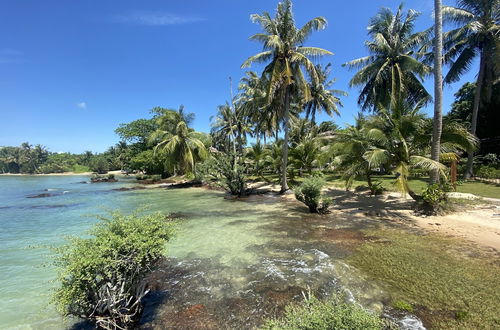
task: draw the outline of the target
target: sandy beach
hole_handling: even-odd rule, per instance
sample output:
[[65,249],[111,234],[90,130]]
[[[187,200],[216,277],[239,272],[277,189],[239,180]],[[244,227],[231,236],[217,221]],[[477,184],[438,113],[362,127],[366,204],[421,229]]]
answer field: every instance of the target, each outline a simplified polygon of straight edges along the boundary
[[[500,252],[500,199],[489,198],[485,199],[478,198],[473,204],[464,206],[462,210],[441,216],[417,216],[411,208],[414,201],[410,198],[404,198],[398,193],[389,193],[379,196],[370,196],[366,194],[347,191],[332,187],[324,190],[325,194],[333,198],[332,213],[339,214],[350,221],[363,216],[377,217],[400,223],[412,227],[418,227],[430,232],[434,232],[449,236],[459,237],[477,244],[486,248],[492,248]],[[266,191],[279,192],[280,186],[275,184],[263,183],[254,183],[249,186],[259,191]],[[295,200],[293,193],[282,196],[289,200]],[[457,197],[462,196],[458,193]]]

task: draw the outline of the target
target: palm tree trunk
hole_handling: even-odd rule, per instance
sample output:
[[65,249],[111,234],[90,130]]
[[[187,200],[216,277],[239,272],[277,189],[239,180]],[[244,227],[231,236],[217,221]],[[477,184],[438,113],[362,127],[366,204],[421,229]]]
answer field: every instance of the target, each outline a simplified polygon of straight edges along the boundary
[[367,183],[369,187],[371,194],[373,194],[373,184],[372,182],[370,170],[367,170],[366,175],[367,179]]
[[[442,33],[442,5],[441,0],[434,0],[435,12],[435,33],[434,56],[434,108],[433,129],[432,142],[431,159],[435,161],[439,162],[440,158],[440,143],[442,131],[442,106],[443,92],[442,88],[443,84],[442,71],[443,36]],[[431,183],[439,183],[439,169],[431,170]]]
[[286,87],[284,107],[284,139],[282,157],[282,162],[281,185],[281,193],[285,192],[290,189],[287,184],[287,171],[288,151],[289,129],[289,122],[290,100],[290,85]]
[[[477,124],[477,120],[481,97],[481,91],[485,72],[485,63],[486,63],[484,50],[481,50],[480,65],[478,77],[476,85],[473,108],[471,127],[471,133],[476,136]],[[468,151],[468,157],[465,174],[465,179],[470,179],[473,175],[473,163],[474,151],[470,149]]]

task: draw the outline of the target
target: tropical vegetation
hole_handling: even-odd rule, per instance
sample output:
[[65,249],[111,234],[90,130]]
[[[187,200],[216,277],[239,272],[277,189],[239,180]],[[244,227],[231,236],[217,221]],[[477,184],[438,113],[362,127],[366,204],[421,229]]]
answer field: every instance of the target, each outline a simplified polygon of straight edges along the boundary
[[[148,117],[121,124],[115,131],[121,141],[102,153],[95,154],[89,151],[79,154],[49,152],[44,146],[24,143],[19,147],[0,147],[0,172],[28,174],[92,171],[101,174],[111,170],[122,170],[155,183],[174,176],[223,188],[230,194],[241,197],[252,192],[252,180],[279,185],[281,194],[293,188],[295,197],[313,213],[327,213],[331,201],[323,195],[331,177],[340,178],[347,189],[364,180],[370,195],[382,194],[385,189],[392,189],[412,198],[430,214],[434,214],[445,204],[453,167],[467,180],[475,173],[483,179],[498,179],[500,167],[497,130],[499,99],[500,57],[499,0],[456,0],[457,7],[441,7],[441,0],[436,0],[436,25],[423,31],[417,31],[419,12],[399,6],[396,10],[381,8],[368,23],[366,54],[343,65],[355,71],[349,85],[359,89],[358,104],[361,111],[352,125],[338,126],[333,119],[342,112],[342,99],[348,94],[333,88],[335,80],[331,64],[322,61],[331,51],[307,44],[312,33],[328,28],[325,17],[313,18],[300,27],[295,23],[292,0],[284,0],[278,3],[274,16],[267,12],[251,15],[252,22],[258,24],[261,30],[249,38],[262,44],[262,51],[248,58],[241,66],[245,70],[234,95],[231,78],[228,99],[214,110],[209,134],[193,129],[195,115],[181,106],[177,109],[158,107],[151,109]],[[76,238],[57,250],[60,286],[55,292],[55,301],[62,314],[92,319],[99,327],[124,328],[136,321],[141,309],[141,300],[147,291],[142,280],[149,267],[163,256],[164,243],[172,237],[172,224],[161,214],[143,216],[113,213],[90,231],[88,238]],[[283,318],[267,320],[265,329],[380,329],[383,325],[378,317],[338,297],[324,302],[309,295],[302,303],[288,306]],[[398,299],[393,305],[408,311],[413,306],[405,301],[422,297],[426,301],[435,291],[426,284],[431,276],[442,273],[441,264],[426,254],[417,255],[414,248],[421,239],[417,237],[399,246],[392,242],[374,247],[371,240],[354,262],[362,269],[364,265],[375,278],[385,280],[392,261],[411,268],[409,255],[425,262],[421,277],[414,280],[424,289],[408,291],[399,285],[406,280],[406,273],[396,274],[398,281],[391,283],[399,290]],[[456,82],[472,67],[475,58],[480,58],[477,80],[463,85],[455,95],[455,101],[447,115],[442,114],[442,70],[445,84]],[[453,278],[453,287],[444,282],[438,301],[458,309],[464,305],[446,299],[448,295],[460,301],[459,278]],[[480,326],[480,307],[475,295],[470,324],[473,328]],[[426,80],[434,74],[434,100],[426,89]],[[434,115],[431,119],[423,109],[435,101]],[[446,24],[456,24],[454,29],[442,33],[441,16]],[[395,248],[408,253],[403,257],[392,258]],[[474,278],[473,262],[465,274]],[[320,112],[332,119],[319,122]],[[420,183],[418,191],[412,183],[416,178]],[[371,267],[365,257],[377,260]],[[471,290],[463,290],[466,295],[474,296]],[[427,302],[425,307],[439,308]],[[492,312],[488,319],[495,320]]]

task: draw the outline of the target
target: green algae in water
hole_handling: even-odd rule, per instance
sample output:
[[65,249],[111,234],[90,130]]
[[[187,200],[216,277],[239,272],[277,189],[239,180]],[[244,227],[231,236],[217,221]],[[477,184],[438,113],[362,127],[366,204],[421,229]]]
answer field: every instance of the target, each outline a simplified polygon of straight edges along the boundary
[[483,256],[481,251],[456,239],[451,239],[431,234],[427,235],[405,231],[388,229],[367,231],[367,235],[382,238],[363,245],[348,261],[367,274],[373,279],[383,283],[394,301],[402,301],[413,306],[415,312],[430,328],[441,329],[487,329],[500,328],[500,267],[498,263],[498,256]]

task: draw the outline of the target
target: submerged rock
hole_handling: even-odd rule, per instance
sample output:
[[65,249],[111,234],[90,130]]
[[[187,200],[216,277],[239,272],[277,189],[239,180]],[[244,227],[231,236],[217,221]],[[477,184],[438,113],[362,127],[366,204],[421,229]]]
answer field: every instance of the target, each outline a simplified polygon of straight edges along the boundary
[[43,198],[56,196],[55,194],[47,193],[40,193],[40,194],[28,196],[25,198]]
[[134,187],[125,187],[114,189],[111,190],[116,191],[126,191],[139,190],[143,190],[148,188],[141,186],[136,186]]

